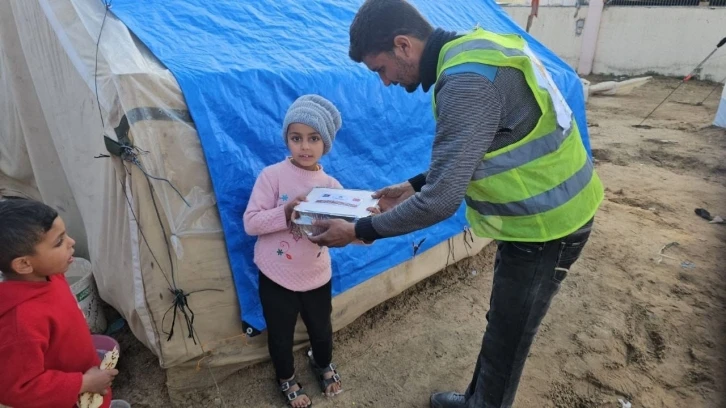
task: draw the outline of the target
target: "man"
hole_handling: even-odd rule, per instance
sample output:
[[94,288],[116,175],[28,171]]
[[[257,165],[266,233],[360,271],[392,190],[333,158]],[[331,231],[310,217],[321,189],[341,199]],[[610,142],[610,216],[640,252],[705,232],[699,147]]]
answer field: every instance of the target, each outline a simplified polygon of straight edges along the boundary
[[467,207],[467,219],[475,233],[498,241],[488,322],[472,380],[465,394],[439,393],[431,396],[431,407],[511,407],[528,352],[540,323],[568,270],[577,259],[589,237],[594,215],[603,197],[603,188],[583,145],[570,109],[540,63],[520,36],[496,34],[480,29],[462,36],[433,27],[406,0],[366,0],[350,26],[350,57],[378,74],[385,85],[399,85],[414,93],[420,84],[424,91],[434,88],[433,102],[437,124],[429,170],[403,183],[377,191],[383,213],[351,223],[340,220],[318,222],[327,231],[311,239],[322,245],[343,247],[357,238],[367,242],[404,234],[430,226],[452,216],[464,200]]

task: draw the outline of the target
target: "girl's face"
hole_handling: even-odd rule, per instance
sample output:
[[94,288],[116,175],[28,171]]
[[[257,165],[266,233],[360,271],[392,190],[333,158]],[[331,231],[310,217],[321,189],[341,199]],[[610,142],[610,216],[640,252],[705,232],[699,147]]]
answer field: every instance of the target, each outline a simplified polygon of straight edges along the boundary
[[307,125],[300,123],[293,123],[288,127],[287,134],[287,145],[295,164],[304,169],[309,170],[317,170],[317,164],[323,154],[324,148],[324,144],[320,135],[316,130]]

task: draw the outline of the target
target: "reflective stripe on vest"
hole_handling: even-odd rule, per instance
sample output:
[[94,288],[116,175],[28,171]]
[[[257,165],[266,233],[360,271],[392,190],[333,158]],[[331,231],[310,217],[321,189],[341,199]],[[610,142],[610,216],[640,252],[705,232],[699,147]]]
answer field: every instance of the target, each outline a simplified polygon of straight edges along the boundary
[[466,196],[466,204],[480,214],[486,216],[522,216],[539,214],[553,209],[565,204],[573,197],[583,190],[588,184],[592,178],[593,174],[593,169],[592,162],[588,159],[582,167],[576,173],[553,189],[544,192],[520,201],[509,202],[505,203],[494,203],[483,201],[478,201]]
[[522,51],[510,48],[506,48],[492,41],[484,39],[477,39],[468,41],[453,47],[446,52],[443,59],[445,63],[460,53],[477,49],[487,49],[500,51],[505,55],[510,57],[517,56],[526,56],[526,54]]
[[526,164],[542,156],[555,152],[570,135],[572,129],[565,131],[558,127],[556,130],[546,135],[498,155],[482,161],[475,171],[472,178],[474,180],[478,180],[511,170]]

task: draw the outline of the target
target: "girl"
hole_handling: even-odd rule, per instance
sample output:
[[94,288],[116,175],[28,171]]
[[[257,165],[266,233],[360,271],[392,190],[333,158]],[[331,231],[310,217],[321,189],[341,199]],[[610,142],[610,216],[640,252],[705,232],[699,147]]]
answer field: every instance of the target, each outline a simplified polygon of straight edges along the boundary
[[280,388],[289,406],[296,408],[310,407],[312,403],[300,384],[295,380],[293,350],[294,329],[299,313],[307,328],[312,348],[308,352],[311,366],[315,372],[324,393],[330,397],[342,391],[340,378],[332,361],[331,284],[331,263],[328,250],[310,242],[292,220],[294,209],[314,187],[343,188],[339,182],[325,173],[318,162],[323,155],[329,152],[342,121],[339,112],[331,102],[317,95],[306,95],[299,98],[290,106],[283,123],[283,138],[291,155],[281,162],[265,168],[256,180],[244,217],[244,227],[247,234],[258,237],[255,247],[254,260],[259,270],[259,293],[268,332],[268,346]]

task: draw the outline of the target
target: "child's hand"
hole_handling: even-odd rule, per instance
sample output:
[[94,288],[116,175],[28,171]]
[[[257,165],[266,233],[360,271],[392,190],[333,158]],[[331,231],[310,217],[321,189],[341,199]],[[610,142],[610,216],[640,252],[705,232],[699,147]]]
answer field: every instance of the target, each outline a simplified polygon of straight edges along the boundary
[[90,392],[105,395],[113,380],[118,375],[119,371],[115,369],[103,370],[98,367],[93,367],[84,374],[82,384],[81,393]]
[[295,207],[302,202],[308,201],[307,200],[306,195],[301,195],[287,203],[285,206],[285,212],[286,218],[288,222],[290,221]]

